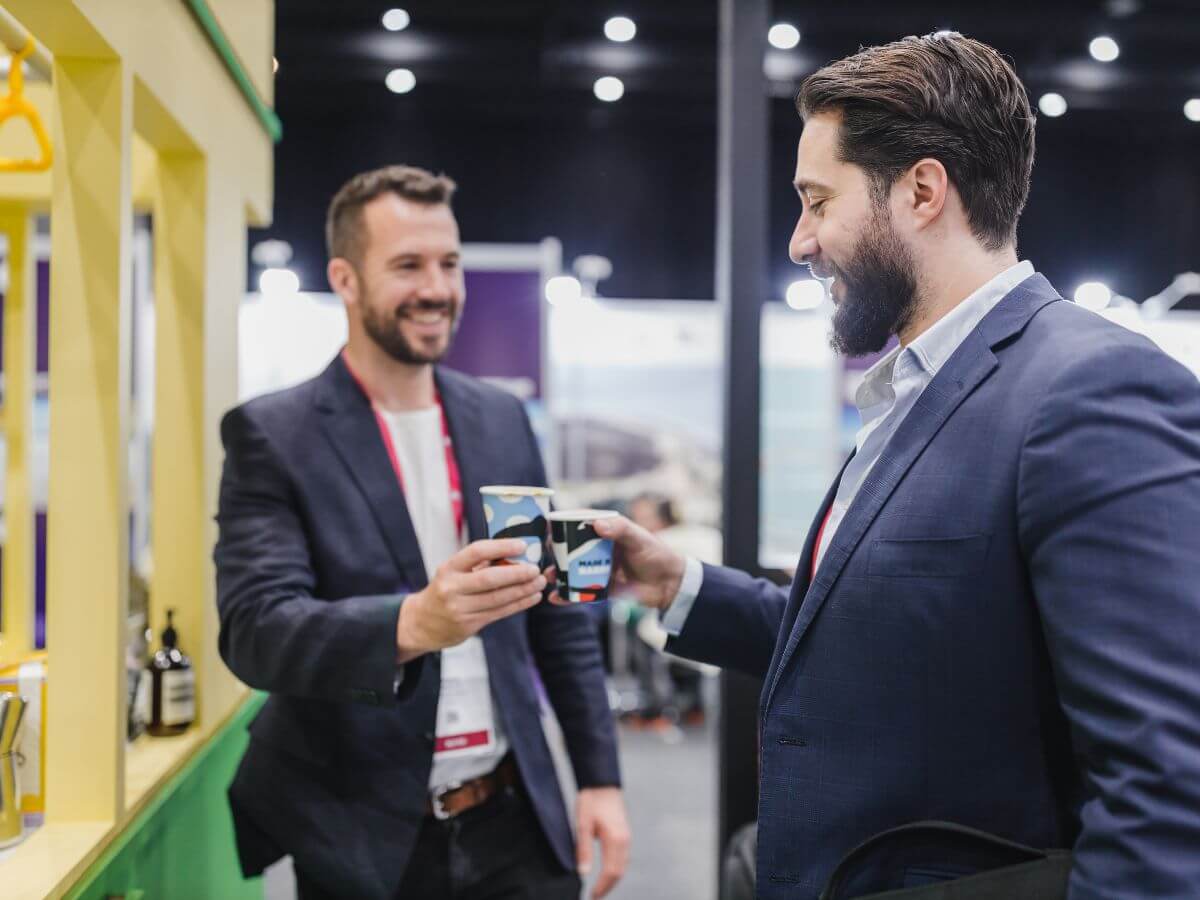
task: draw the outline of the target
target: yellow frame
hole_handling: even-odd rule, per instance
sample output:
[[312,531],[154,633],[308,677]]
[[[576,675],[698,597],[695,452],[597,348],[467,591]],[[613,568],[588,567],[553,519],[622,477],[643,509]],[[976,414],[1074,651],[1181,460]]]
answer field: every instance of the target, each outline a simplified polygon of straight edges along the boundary
[[[55,159],[49,174],[0,174],[0,230],[9,233],[14,265],[27,247],[31,211],[48,209],[51,217],[51,391],[47,625],[48,645],[46,824],[0,863],[5,898],[60,896],[170,776],[247,695],[217,656],[211,549],[221,456],[217,426],[220,415],[236,400],[236,321],[245,285],[246,225],[269,222],[273,147],[184,3],[167,0],[0,0],[0,13],[11,14],[53,57],[51,85],[29,84],[26,94],[50,127]],[[126,746],[123,649],[128,577],[127,548],[128,320],[131,223],[135,203],[154,212],[156,344],[151,613],[156,624],[165,605],[176,607],[181,634],[198,670],[199,723],[184,740]],[[6,510],[29,524],[30,536],[10,529],[3,576],[8,620],[0,642],[0,661],[27,653],[30,610],[17,599],[32,596],[32,520],[28,491],[27,452],[9,453]],[[15,283],[5,308],[5,367],[10,371],[3,423],[10,450],[28,442],[32,377],[32,292],[27,278]],[[261,95],[271,98],[272,0],[237,0],[233,44]],[[0,156],[16,156],[7,132],[0,134]],[[11,564],[16,551],[29,567]]]

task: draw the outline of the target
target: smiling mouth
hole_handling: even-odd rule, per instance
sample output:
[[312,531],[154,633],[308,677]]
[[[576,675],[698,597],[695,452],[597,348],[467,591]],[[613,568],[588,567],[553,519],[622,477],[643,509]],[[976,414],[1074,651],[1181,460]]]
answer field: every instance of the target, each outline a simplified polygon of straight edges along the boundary
[[419,325],[435,325],[451,318],[451,308],[447,303],[431,307],[421,306],[422,307],[401,309],[398,313],[400,319],[413,322]]

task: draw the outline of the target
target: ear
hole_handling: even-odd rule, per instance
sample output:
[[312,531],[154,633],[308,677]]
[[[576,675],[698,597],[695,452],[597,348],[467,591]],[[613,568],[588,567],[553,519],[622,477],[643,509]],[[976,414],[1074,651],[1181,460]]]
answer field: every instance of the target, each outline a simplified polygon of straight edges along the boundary
[[947,201],[950,188],[950,182],[945,168],[941,162],[932,158],[925,158],[914,164],[905,177],[905,184],[909,189],[905,197],[914,226],[918,230],[928,227],[938,219]]
[[332,289],[348,304],[357,304],[359,297],[360,287],[357,273],[355,268],[349,260],[339,257],[335,257],[328,262],[327,269],[327,278]]

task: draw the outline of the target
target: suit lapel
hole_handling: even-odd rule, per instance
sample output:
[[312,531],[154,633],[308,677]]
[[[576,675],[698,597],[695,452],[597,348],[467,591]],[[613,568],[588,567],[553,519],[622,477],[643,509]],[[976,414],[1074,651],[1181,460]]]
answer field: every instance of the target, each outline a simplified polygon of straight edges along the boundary
[[[778,662],[772,674],[764,708],[768,708],[782,672],[865,533],[910,468],[955,409],[997,368],[998,362],[991,349],[1019,332],[1038,309],[1059,297],[1043,276],[1035,274],[1012,290],[965,339],[919,397],[887,443],[849,507],[832,540],[811,584],[798,604],[799,591],[794,589],[789,611],[799,605],[782,651],[777,649]],[[809,546],[814,541],[810,531]]]
[[[822,526],[835,498],[842,475],[854,454],[850,453],[827,492],[810,527],[797,567],[791,587],[789,599],[782,621],[780,632],[781,636],[790,633],[804,598],[810,585],[812,569],[812,560],[816,547],[816,541]],[[783,654],[785,641],[777,640],[768,674],[775,672]]]
[[[434,372],[460,474],[469,541],[487,539],[488,532],[479,490],[494,469],[490,462],[488,450],[498,439],[500,435],[492,435],[489,442],[478,392],[472,388],[468,380],[455,372],[438,367]],[[479,634],[484,646],[490,677],[498,696],[504,696],[513,677],[511,629],[518,620],[514,618],[498,620],[482,629]],[[495,715],[504,715],[503,710],[496,710]]]
[[339,354],[321,376],[321,386],[317,393],[317,405],[321,413],[322,430],[367,502],[408,588],[417,589],[425,587],[427,580],[420,549],[404,497],[387,453],[374,412],[369,401],[354,381]]

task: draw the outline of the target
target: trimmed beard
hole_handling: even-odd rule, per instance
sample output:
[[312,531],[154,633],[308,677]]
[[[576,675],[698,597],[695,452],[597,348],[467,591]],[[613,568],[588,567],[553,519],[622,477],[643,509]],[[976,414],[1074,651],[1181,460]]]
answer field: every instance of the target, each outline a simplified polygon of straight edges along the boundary
[[[461,318],[461,308],[452,300],[423,300],[404,305],[391,315],[372,304],[369,291],[362,296],[365,302],[361,303],[363,327],[367,335],[386,353],[396,361],[410,365],[427,365],[439,363],[449,351]],[[433,310],[448,310],[451,317],[450,334],[445,346],[437,353],[429,353],[405,339],[402,329],[402,320],[411,312],[427,312]]]
[[876,204],[871,220],[856,244],[850,259],[844,269],[827,262],[829,269],[843,285],[843,299],[836,306],[832,321],[830,343],[835,351],[846,356],[857,357],[880,351],[893,334],[899,334],[911,321],[918,305],[918,283],[916,265],[911,252],[896,233],[884,204]]

